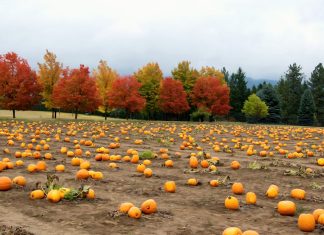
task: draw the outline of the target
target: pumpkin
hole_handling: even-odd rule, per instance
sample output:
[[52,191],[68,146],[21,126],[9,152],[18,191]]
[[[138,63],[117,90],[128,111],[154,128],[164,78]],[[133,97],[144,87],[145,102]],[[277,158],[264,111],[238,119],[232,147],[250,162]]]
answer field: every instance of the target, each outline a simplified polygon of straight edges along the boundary
[[132,207],[128,210],[128,216],[132,218],[139,219],[141,217],[141,213],[142,213],[140,209],[137,207],[134,206]]
[[22,157],[22,153],[18,151],[15,152],[15,157],[17,158],[21,158]]
[[89,174],[88,170],[84,169],[80,169],[76,174],[76,179],[88,179],[89,175]]
[[313,215],[315,219],[316,223],[317,222],[320,215],[323,214],[324,214],[324,209],[317,209],[313,211]]
[[87,169],[87,171],[90,167],[90,162],[89,161],[85,161],[81,163],[80,164],[80,169]]
[[215,187],[217,187],[219,185],[219,181],[217,180],[212,180],[209,182],[210,186]]
[[68,188],[63,188],[63,187],[59,189],[59,191],[61,199],[62,199],[66,196],[64,195],[68,193],[72,190]]
[[146,168],[143,173],[144,173],[144,176],[147,177],[151,177],[152,175],[152,170],[150,168]]
[[36,167],[38,171],[42,171],[46,170],[47,166],[45,162],[43,161],[38,161],[36,165]]
[[134,207],[133,203],[127,202],[123,203],[121,203],[119,207],[119,211],[123,213],[128,213],[128,212],[132,206],[133,207]]
[[19,161],[16,161],[15,165],[16,163],[16,166],[23,166],[24,164],[25,163],[21,160],[17,160]]
[[103,173],[98,171],[99,172],[94,172],[91,176],[93,179],[98,180],[102,180],[103,178]]
[[196,157],[192,156],[191,158],[190,156],[189,163],[190,167],[193,168],[197,168],[198,166],[198,159]]
[[189,180],[188,178],[187,184],[191,186],[195,186],[198,185],[198,180],[194,178],[190,178]]
[[49,200],[51,202],[56,203],[60,201],[61,200],[61,196],[59,190],[51,190],[47,195],[47,200]]
[[89,199],[95,199],[95,191],[93,189],[89,189],[87,195],[86,193],[86,198]]
[[246,230],[248,231],[244,231],[242,235],[259,235],[259,233],[253,230]]
[[50,153],[45,153],[45,156],[44,154],[45,159],[49,160],[52,159],[52,154]]
[[322,225],[324,225],[324,213],[323,213],[319,215],[317,222]]
[[135,156],[134,154],[130,160],[130,162],[135,164],[139,162],[139,155],[135,154]]
[[222,235],[242,235],[242,232],[240,228],[234,227],[230,227],[226,228],[223,232]]
[[45,197],[45,193],[41,190],[35,190],[31,192],[30,197],[32,199],[41,199]]
[[232,191],[235,195],[236,194],[240,195],[244,193],[244,188],[242,183],[234,182],[236,183],[233,183],[232,187]]
[[6,165],[7,169],[13,169],[14,167],[14,163],[10,162],[8,162],[6,163],[7,167]]
[[141,211],[146,214],[151,214],[156,212],[157,210],[157,204],[154,199],[150,199],[145,201],[141,204]]
[[19,185],[20,186],[25,186],[26,185],[26,181],[25,177],[21,176],[18,176],[14,178],[12,182],[15,184]]
[[80,158],[76,157],[73,157],[71,160],[71,165],[74,166],[79,166],[80,164]]
[[146,168],[147,167],[143,164],[139,164],[138,166],[137,164],[137,170],[136,168],[137,172],[143,173]]
[[209,162],[206,160],[202,160],[200,164],[202,168],[208,168],[209,166]]
[[225,207],[228,209],[235,210],[239,209],[239,202],[237,198],[232,196],[228,196],[225,200]]
[[234,170],[236,170],[240,168],[240,163],[237,161],[232,161],[231,164],[231,168]]
[[1,171],[6,169],[7,165],[5,162],[0,161],[0,173]]
[[320,166],[324,166],[324,158],[320,158],[317,160],[317,164]]
[[118,165],[116,163],[112,162],[113,163],[109,163],[108,166],[109,167],[114,169],[118,168]]
[[257,198],[256,194],[253,192],[248,192],[246,195],[246,203],[249,204],[256,204]]
[[270,185],[266,193],[266,196],[269,198],[276,198],[278,196],[279,190],[278,186],[274,185]]
[[3,177],[0,177],[0,191],[6,191],[11,189],[12,187],[12,182],[10,178],[5,176],[1,176]]
[[286,216],[293,216],[295,214],[296,210],[296,206],[294,202],[290,201],[279,201],[277,207],[279,209],[277,209],[280,214]]
[[146,167],[147,166],[151,165],[151,161],[147,159],[143,161],[143,163]]
[[27,168],[28,172],[32,173],[37,171],[37,166],[33,164],[29,164]]
[[164,189],[166,192],[173,193],[176,191],[176,183],[173,181],[167,181],[166,183],[165,181],[164,188]]
[[56,171],[59,172],[64,172],[65,170],[65,166],[61,164],[59,166],[58,164],[55,168]]
[[306,192],[304,190],[300,189],[293,189],[291,192],[291,197],[297,199],[301,200],[305,199]]
[[300,214],[298,220],[298,226],[301,231],[308,232],[312,232],[315,228],[316,223],[313,215],[311,214]]
[[173,161],[171,160],[166,160],[164,164],[166,167],[173,167]]

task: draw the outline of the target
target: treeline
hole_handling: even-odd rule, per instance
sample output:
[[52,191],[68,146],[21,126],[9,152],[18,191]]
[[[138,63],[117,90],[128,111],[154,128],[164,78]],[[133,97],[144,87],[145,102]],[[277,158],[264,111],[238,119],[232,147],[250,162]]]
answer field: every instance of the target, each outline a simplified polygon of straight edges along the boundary
[[322,64],[317,65],[308,81],[303,74],[301,67],[295,64],[291,65],[275,86],[265,82],[251,89],[247,87],[246,75],[240,67],[235,73],[230,73],[224,68],[220,70],[207,66],[200,69],[193,68],[189,61],[182,61],[171,71],[172,77],[164,77],[158,63],[148,63],[133,74],[128,76],[121,76],[104,61],[100,61],[98,67],[91,71],[84,65],[74,68],[63,67],[62,63],[58,62],[55,53],[46,51],[43,62],[38,63],[38,71],[33,71],[26,60],[13,53],[9,53],[0,56],[0,108],[12,110],[15,118],[15,110],[27,110],[42,103],[47,110],[52,110],[52,117],[56,119],[56,111],[61,110],[75,113],[75,119],[81,112],[101,113],[105,118],[110,117],[132,118],[152,120],[181,120],[208,121],[222,119],[237,121],[310,125],[318,124],[324,126],[324,70]]

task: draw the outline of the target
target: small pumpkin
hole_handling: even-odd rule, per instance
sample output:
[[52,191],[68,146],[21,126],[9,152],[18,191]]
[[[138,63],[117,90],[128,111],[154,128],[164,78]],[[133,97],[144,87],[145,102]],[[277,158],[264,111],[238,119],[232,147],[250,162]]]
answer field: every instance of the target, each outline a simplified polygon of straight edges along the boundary
[[61,200],[61,196],[59,190],[51,190],[47,195],[47,200],[49,200],[51,202],[56,203],[60,201]]
[[136,168],[137,172],[143,173],[146,168],[147,167],[143,164],[139,164],[138,166],[137,164],[137,170]]
[[319,215],[317,222],[322,225],[324,225],[324,213],[323,213]]
[[32,199],[43,199],[45,197],[45,193],[41,190],[35,190],[31,192],[30,197]]
[[7,191],[11,189],[12,187],[12,182],[10,178],[5,176],[1,176],[3,177],[0,177],[0,191]]
[[146,168],[143,173],[145,177],[149,178],[150,177],[152,176],[153,172],[150,168]]
[[191,158],[190,156],[189,163],[190,167],[193,168],[197,168],[198,166],[198,159],[196,157],[192,156]]
[[291,192],[291,197],[297,199],[301,200],[305,199],[306,193],[304,190],[300,189],[293,189]]
[[240,228],[236,227],[229,227],[227,228],[223,231],[222,235],[242,235],[242,232]]
[[128,216],[132,218],[138,219],[140,218],[142,213],[140,209],[137,207],[134,206],[132,207],[128,210]]
[[317,222],[320,215],[323,214],[324,214],[324,209],[317,209],[313,211],[313,215],[315,219],[316,223]]
[[215,187],[217,187],[219,185],[219,181],[217,180],[212,180],[209,182],[210,186]]
[[188,178],[187,184],[191,186],[197,186],[198,184],[198,180],[194,178],[190,178],[189,180]]
[[200,163],[201,167],[204,168],[208,168],[209,166],[209,162],[206,160],[202,160]]
[[248,192],[246,195],[246,203],[248,204],[252,204],[252,205],[256,204],[257,198],[256,194],[253,192]]
[[234,184],[233,182],[232,188],[232,192],[235,194],[240,195],[244,193],[244,187],[242,183],[236,182]]
[[237,161],[232,161],[231,164],[231,168],[234,170],[238,170],[240,167],[240,163]]
[[164,188],[164,189],[166,192],[173,193],[176,191],[176,183],[173,181],[167,181],[166,183],[165,181]]
[[89,189],[87,195],[86,193],[86,198],[89,199],[94,199],[95,197],[95,191],[93,189]]
[[47,164],[43,161],[38,161],[36,165],[38,171],[45,171],[47,168]]
[[123,213],[128,213],[128,212],[132,206],[133,207],[134,207],[133,203],[127,202],[123,203],[121,203],[119,207],[119,211]]
[[279,201],[277,207],[279,209],[277,209],[280,214],[286,216],[293,216],[295,214],[296,210],[296,206],[294,202],[290,201]]
[[141,204],[141,211],[146,214],[151,214],[156,212],[157,210],[157,204],[154,199],[150,199],[145,201]]
[[29,164],[27,168],[28,172],[32,173],[37,171],[37,166],[34,164]]
[[25,186],[26,185],[26,181],[25,177],[21,176],[18,176],[14,178],[12,182],[15,184],[19,185],[20,186]]
[[59,172],[64,172],[65,170],[65,166],[61,164],[59,166],[58,164],[55,168],[56,171]]
[[314,216],[311,214],[300,214],[298,220],[298,226],[301,231],[308,232],[312,232],[315,228],[316,223],[315,220]]
[[174,165],[172,160],[166,160],[164,164],[166,167],[173,167],[173,165]]
[[242,235],[259,235],[259,233],[253,230],[246,230],[248,231],[244,231]]
[[225,207],[228,209],[235,210],[239,209],[239,202],[237,198],[232,196],[228,196],[225,200]]
[[266,196],[269,198],[276,198],[278,196],[279,192],[279,187],[275,185],[270,185],[266,193]]
[[89,175],[89,174],[88,170],[84,169],[80,169],[76,174],[76,179],[88,179]]

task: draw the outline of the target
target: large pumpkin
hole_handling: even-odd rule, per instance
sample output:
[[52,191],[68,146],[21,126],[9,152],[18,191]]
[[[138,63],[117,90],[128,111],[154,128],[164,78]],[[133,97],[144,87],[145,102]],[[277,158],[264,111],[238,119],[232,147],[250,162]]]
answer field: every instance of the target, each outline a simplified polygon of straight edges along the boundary
[[277,206],[278,210],[278,212],[282,215],[293,216],[295,214],[296,210],[296,206],[294,202],[290,201],[280,201]]
[[2,176],[4,177],[0,177],[0,191],[6,191],[11,189],[12,187],[12,182],[10,178],[8,177]]
[[308,232],[312,232],[315,228],[316,223],[315,220],[314,216],[311,214],[300,214],[298,220],[298,226],[301,231]]

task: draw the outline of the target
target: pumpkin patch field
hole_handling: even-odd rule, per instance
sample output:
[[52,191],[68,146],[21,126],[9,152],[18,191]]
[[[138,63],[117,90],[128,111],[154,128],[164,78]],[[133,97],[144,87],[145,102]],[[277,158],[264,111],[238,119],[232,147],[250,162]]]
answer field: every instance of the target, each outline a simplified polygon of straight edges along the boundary
[[324,234],[324,129],[289,126],[255,125],[220,122],[198,124],[182,122],[106,121],[41,121],[1,120],[0,125],[0,234],[203,234],[267,234]]

